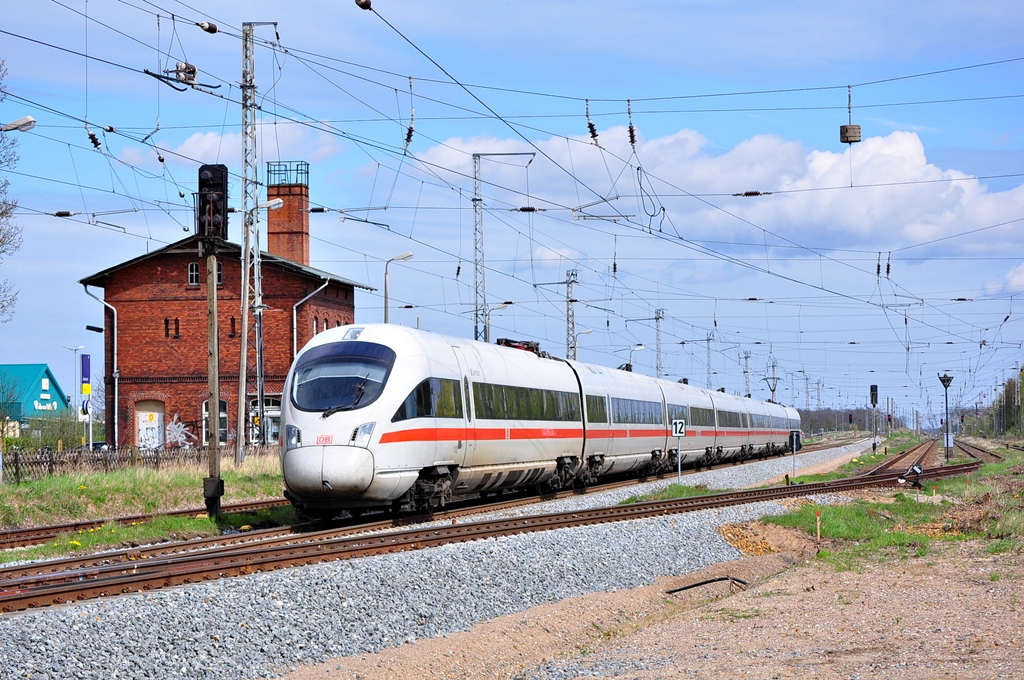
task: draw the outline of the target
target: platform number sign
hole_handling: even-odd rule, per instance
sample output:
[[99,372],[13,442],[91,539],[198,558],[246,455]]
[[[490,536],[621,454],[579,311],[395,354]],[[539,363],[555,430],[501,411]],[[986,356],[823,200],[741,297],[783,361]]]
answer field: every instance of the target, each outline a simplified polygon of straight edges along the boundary
[[686,437],[685,420],[681,419],[674,419],[671,421],[672,435],[677,438],[676,458],[677,462],[677,483],[681,484],[681,462],[683,453],[680,439]]

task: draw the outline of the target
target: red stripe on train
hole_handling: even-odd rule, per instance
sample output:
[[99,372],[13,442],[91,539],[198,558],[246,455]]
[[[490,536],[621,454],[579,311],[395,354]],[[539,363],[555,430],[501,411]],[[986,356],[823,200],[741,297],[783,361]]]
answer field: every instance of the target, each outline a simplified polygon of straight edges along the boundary
[[[519,440],[536,439],[579,439],[583,437],[583,428],[562,429],[550,428],[419,428],[386,432],[381,437],[380,443],[474,440],[481,441]],[[653,437],[671,437],[671,432],[666,430],[589,429],[586,436],[591,439],[605,439]],[[733,432],[701,430],[701,436],[709,437],[777,435],[781,436],[789,433],[768,431],[752,432]],[[698,436],[696,430],[687,430],[687,437]]]

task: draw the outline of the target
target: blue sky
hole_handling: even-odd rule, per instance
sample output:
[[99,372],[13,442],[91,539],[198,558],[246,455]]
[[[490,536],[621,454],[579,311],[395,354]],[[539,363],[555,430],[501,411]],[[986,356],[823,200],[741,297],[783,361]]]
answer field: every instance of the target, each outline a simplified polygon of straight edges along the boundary
[[[295,4],[207,2],[201,5],[170,0],[53,0],[5,9],[0,52],[8,70],[0,121],[33,115],[37,129],[17,135],[21,160],[8,177],[25,243],[0,269],[20,292],[14,317],[0,326],[0,363],[44,362],[71,384],[72,353],[62,348],[85,345],[99,374],[100,338],[83,327],[102,324],[101,306],[84,294],[78,279],[183,237],[192,226],[187,204],[200,162],[222,162],[240,176],[241,22],[277,21],[257,28],[256,77],[261,109],[258,145],[261,161],[308,160],[312,203],[338,211],[312,215],[312,265],[381,289],[384,260],[410,250],[415,259],[391,265],[392,320],[469,338],[473,333],[472,153],[523,153],[482,160],[488,303],[515,302],[492,313],[493,337],[533,338],[555,354],[565,355],[565,286],[566,270],[577,269],[575,319],[581,359],[607,365],[624,364],[632,346],[635,370],[656,373],[655,311],[660,309],[663,374],[716,388],[767,398],[765,376],[775,362],[782,402],[850,408],[863,405],[873,383],[903,411],[921,410],[926,424],[937,421],[943,398],[937,373],[954,374],[950,404],[982,405],[1023,360],[1024,184],[1024,14],[1014,2],[862,3],[855,7],[806,2],[423,2],[374,0],[375,16],[344,0]],[[140,71],[173,69],[179,59],[196,65],[212,93],[173,90]],[[382,320],[380,291],[357,294],[357,322]],[[839,143],[839,126],[848,122],[848,92],[865,141],[851,147]],[[403,156],[411,106],[416,108],[413,141]],[[211,36],[193,24],[206,19],[223,29]],[[85,118],[103,146],[98,152],[86,137]],[[751,199],[731,196],[746,190],[772,193]],[[231,184],[232,203],[240,204],[241,182]],[[80,212],[68,220],[46,215],[60,210]],[[588,134],[587,106],[598,144]],[[228,228],[239,239],[237,217]]]

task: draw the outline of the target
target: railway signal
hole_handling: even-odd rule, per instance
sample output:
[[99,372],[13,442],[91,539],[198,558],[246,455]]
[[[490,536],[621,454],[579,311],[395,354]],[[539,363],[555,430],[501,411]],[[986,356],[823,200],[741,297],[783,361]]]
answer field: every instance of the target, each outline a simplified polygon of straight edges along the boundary
[[228,183],[228,170],[225,164],[216,165],[201,165],[198,176],[197,232],[200,237],[227,240],[227,228],[228,218],[227,205]]

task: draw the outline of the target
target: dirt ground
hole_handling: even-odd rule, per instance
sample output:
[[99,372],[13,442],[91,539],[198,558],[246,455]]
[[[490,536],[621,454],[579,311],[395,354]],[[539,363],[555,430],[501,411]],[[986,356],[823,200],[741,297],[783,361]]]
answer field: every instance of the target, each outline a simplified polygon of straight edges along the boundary
[[[286,676],[290,680],[429,678],[625,678],[641,680],[667,678],[891,678],[898,679],[963,678],[1024,678],[1024,605],[1021,601],[1024,557],[1012,553],[988,554],[980,542],[933,543],[929,556],[864,566],[862,570],[838,572],[826,564],[811,561],[819,546],[803,532],[757,523],[723,527],[724,536],[748,556],[684,576],[665,578],[648,587],[590,594],[486,621],[465,632],[304,668]],[[747,588],[726,580],[668,595],[666,591],[724,575],[748,582]]]

